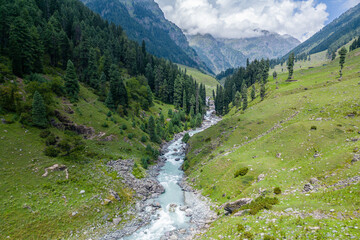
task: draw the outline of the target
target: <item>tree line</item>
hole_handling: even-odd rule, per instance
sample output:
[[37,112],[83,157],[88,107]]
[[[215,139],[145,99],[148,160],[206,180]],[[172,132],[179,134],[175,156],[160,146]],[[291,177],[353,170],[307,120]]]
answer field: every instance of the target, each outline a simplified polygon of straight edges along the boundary
[[233,106],[240,107],[245,111],[248,106],[248,88],[252,87],[251,88],[250,96],[253,101],[256,97],[256,82],[260,87],[260,96],[263,100],[265,96],[265,85],[267,82],[269,71],[269,60],[255,60],[252,62],[247,61],[247,67],[241,67],[235,70],[233,75],[227,77],[225,82],[224,87],[220,86],[217,87],[216,91],[217,92],[213,91],[213,96],[215,100],[215,109],[218,115],[222,115],[226,114],[229,110],[229,104],[233,102]]

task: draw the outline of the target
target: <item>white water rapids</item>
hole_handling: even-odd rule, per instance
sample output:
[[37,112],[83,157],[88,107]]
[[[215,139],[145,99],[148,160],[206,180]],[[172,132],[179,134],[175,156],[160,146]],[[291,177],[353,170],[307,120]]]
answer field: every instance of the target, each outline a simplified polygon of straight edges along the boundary
[[[183,163],[185,156],[185,144],[181,141],[182,137],[174,141],[168,146],[168,150],[164,156],[166,159],[166,163],[162,168],[157,178],[159,182],[165,187],[165,193],[156,198],[151,201],[160,203],[161,207],[152,218],[151,223],[138,230],[131,235],[123,238],[125,240],[149,240],[168,239],[165,234],[175,230],[182,230],[188,232],[190,228],[196,228],[191,218],[186,216],[186,213],[192,212],[198,215],[207,215],[199,208],[209,208],[208,206],[192,193],[183,191],[181,187],[177,184],[183,179],[184,174],[180,167]],[[202,125],[199,129],[189,131],[190,136],[202,131],[219,121],[219,118],[211,114],[213,110],[208,110]],[[190,210],[183,211],[179,210],[181,206],[188,206]],[[195,216],[199,218],[205,218],[209,216]],[[176,207],[171,207],[172,204],[176,204]]]

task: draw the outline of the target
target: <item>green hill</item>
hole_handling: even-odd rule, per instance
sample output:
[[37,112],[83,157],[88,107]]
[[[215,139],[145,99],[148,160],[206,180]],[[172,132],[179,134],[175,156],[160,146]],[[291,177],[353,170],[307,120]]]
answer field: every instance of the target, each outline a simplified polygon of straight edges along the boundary
[[[272,79],[267,85],[267,97],[261,102],[258,96],[253,102],[249,102],[249,108],[244,112],[233,108],[218,124],[198,134],[190,139],[187,157],[189,167],[186,172],[190,184],[201,191],[203,195],[208,196],[217,207],[219,219],[210,225],[209,231],[201,235],[200,239],[235,239],[233,237],[263,239],[277,239],[281,238],[292,239],[336,239],[359,238],[359,194],[360,188],[359,163],[360,117],[360,82],[359,78],[360,50],[355,50],[347,55],[343,79],[339,82],[339,59],[319,67],[294,71],[296,82],[285,82],[287,74],[279,74],[279,90]],[[251,208],[254,214],[256,209],[266,208],[255,215],[244,212],[238,217],[233,214],[225,216],[223,204],[242,198],[257,198],[261,196],[278,198],[278,203],[271,208],[270,201],[264,199],[262,203],[245,206],[241,209]],[[241,170],[245,175],[235,177],[236,172],[246,167],[249,171]],[[273,194],[276,186],[282,191],[279,195]],[[306,192],[309,188],[314,190]]]
[[206,95],[210,97],[212,96],[212,91],[217,89],[216,88],[219,84],[219,82],[213,77],[208,74],[206,74],[202,72],[197,69],[182,65],[178,64],[178,65],[182,71],[186,69],[186,73],[194,78],[197,82],[197,83],[204,84],[206,89]]
[[[331,53],[338,50],[342,46],[351,41],[354,37],[358,37],[360,34],[360,3],[358,5],[350,9],[344,13],[339,17],[326,26],[317,33],[291,51],[295,53],[295,55],[299,55],[303,53],[307,54],[311,54],[318,53],[323,51],[327,51]],[[290,53],[289,53],[282,58],[287,59]]]

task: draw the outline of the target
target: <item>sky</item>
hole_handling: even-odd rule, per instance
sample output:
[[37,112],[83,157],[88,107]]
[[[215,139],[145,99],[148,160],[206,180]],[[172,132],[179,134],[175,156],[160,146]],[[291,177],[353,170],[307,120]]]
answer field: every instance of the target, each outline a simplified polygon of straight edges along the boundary
[[163,11],[166,18],[176,24],[187,34],[204,34],[208,33],[216,37],[223,38],[234,38],[253,37],[262,34],[258,31],[253,30],[258,29],[290,35],[302,41],[306,40],[327,24],[339,16],[345,11],[359,3],[360,0],[155,0]]

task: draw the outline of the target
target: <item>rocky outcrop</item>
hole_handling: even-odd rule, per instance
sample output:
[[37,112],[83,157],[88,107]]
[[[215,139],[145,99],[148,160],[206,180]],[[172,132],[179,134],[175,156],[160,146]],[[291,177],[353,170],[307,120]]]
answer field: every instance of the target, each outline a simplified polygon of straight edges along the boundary
[[93,135],[95,132],[94,128],[92,127],[88,127],[84,125],[79,125],[71,121],[67,116],[63,115],[57,110],[55,110],[54,113],[56,117],[60,122],[58,122],[53,119],[50,121],[52,125],[53,126],[59,129],[63,130],[67,130],[75,132],[78,134],[89,136],[89,135]]
[[224,209],[226,211],[229,213],[231,213],[236,210],[243,206],[248,204],[252,202],[254,200],[251,198],[242,198],[240,199],[239,199],[233,202],[227,203],[225,204]]
[[118,160],[116,161],[111,161],[107,163],[107,167],[108,166],[117,172],[119,176],[123,179],[122,182],[129,187],[135,191],[137,196],[144,200],[151,197],[155,197],[159,195],[165,191],[164,187],[153,177],[151,176],[141,179],[137,179],[132,173],[134,162],[133,160]]

